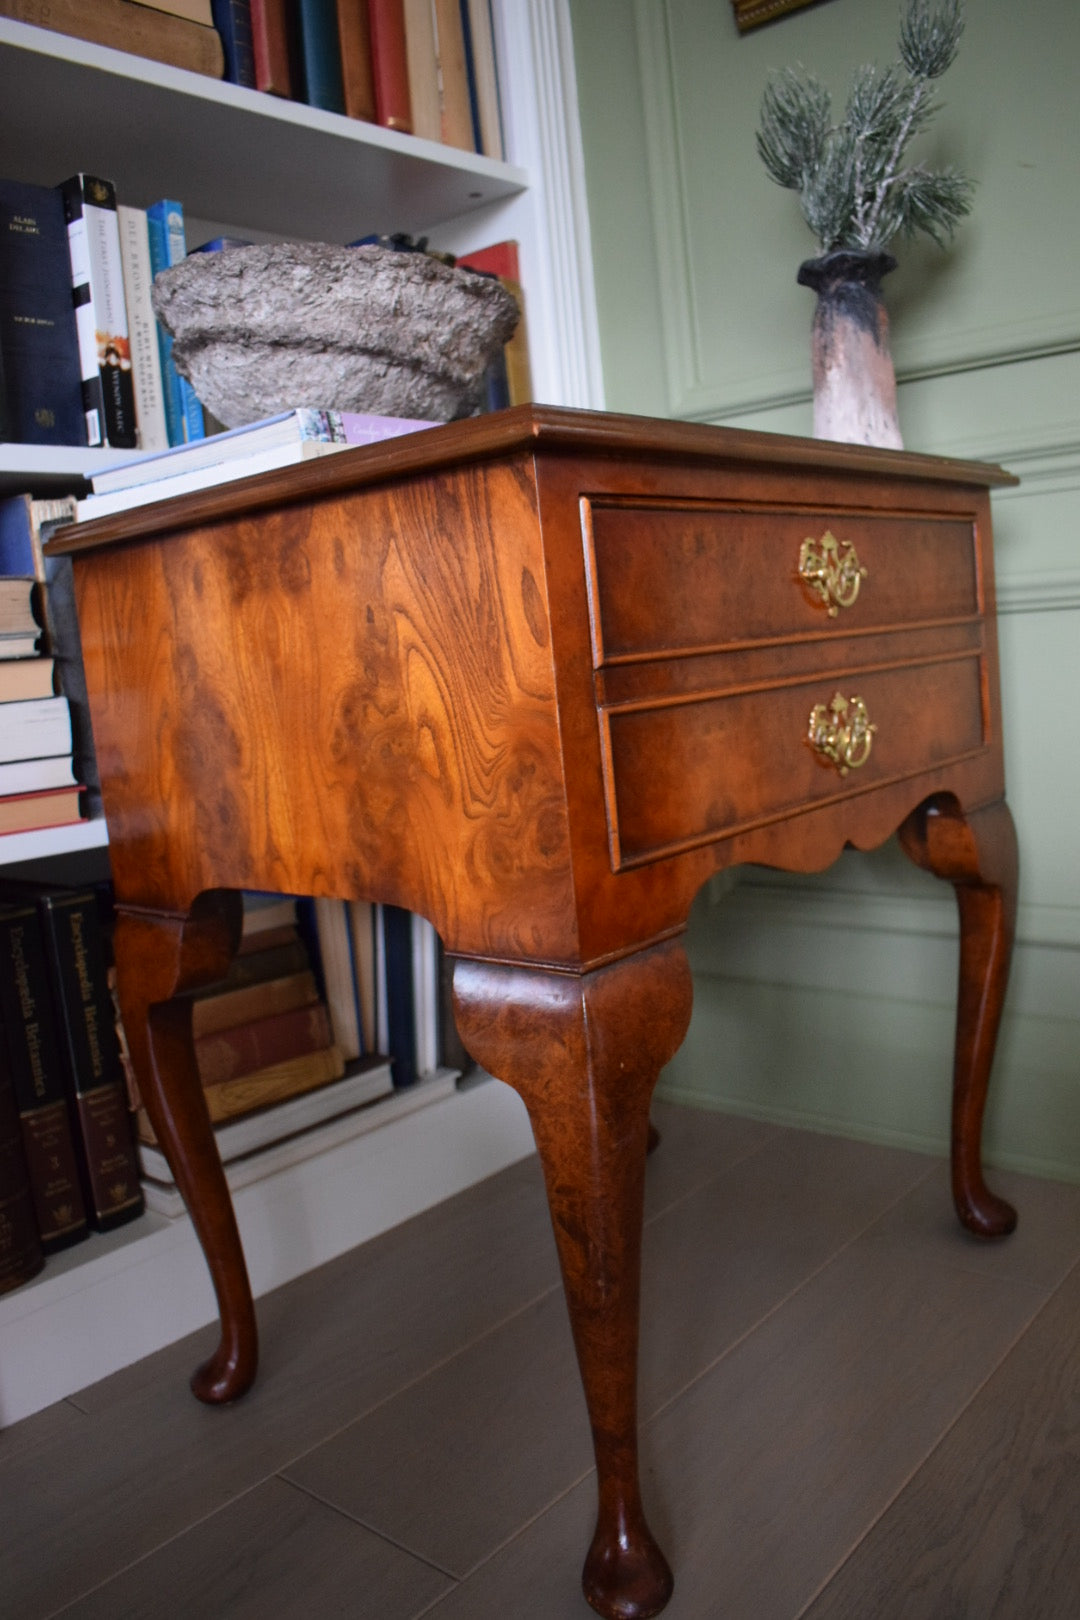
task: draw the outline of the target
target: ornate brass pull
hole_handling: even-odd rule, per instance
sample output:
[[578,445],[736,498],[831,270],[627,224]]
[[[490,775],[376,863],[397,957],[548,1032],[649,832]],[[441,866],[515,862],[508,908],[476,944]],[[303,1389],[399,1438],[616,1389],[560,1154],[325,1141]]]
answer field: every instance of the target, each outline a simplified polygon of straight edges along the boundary
[[842,547],[830,531],[826,531],[819,542],[810,537],[804,540],[800,549],[798,572],[800,577],[827,606],[828,616],[836,617],[841,607],[851,607],[857,599],[862,579],[867,578],[868,570],[860,564],[853,544],[849,542]]
[[856,695],[846,698],[838,691],[829,704],[816,704],[810,713],[808,740],[817,753],[836,766],[842,777],[850,770],[864,766],[870,755],[876,724],[870,723],[864,699]]

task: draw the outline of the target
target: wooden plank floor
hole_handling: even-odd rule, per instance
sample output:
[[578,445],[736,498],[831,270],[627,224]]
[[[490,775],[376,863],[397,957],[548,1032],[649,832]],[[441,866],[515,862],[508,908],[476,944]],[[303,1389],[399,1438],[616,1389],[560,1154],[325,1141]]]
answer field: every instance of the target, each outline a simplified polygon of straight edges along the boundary
[[[1080,1610],[1080,1188],[998,1173],[991,1179],[1022,1211],[1018,1233],[999,1246],[979,1246],[953,1222],[943,1164],[919,1155],[665,1106],[655,1112],[664,1140],[649,1165],[641,1384],[645,1489],[651,1520],[677,1571],[669,1620],[1071,1620]],[[234,1408],[208,1411],[186,1393],[187,1376],[213,1335],[198,1334],[0,1434],[0,1612],[6,1620],[218,1620],[585,1620],[577,1573],[591,1531],[594,1491],[587,1431],[538,1168],[530,1159],[260,1301],[263,1365],[255,1392]]]

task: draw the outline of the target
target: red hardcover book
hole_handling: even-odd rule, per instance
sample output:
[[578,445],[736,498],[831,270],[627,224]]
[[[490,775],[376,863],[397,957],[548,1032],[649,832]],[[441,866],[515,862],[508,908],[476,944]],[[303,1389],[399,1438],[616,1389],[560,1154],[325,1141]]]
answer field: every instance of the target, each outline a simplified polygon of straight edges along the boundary
[[376,121],[376,98],[374,82],[369,14],[369,0],[337,0],[337,21],[341,56],[345,111],[348,116],[365,121]]
[[294,89],[287,8],[287,0],[251,0],[251,25],[256,89],[288,99],[294,97]]
[[331,1046],[332,1036],[326,1004],[319,1002],[272,1015],[196,1038],[194,1045],[200,1078],[205,1086],[213,1086]]
[[519,254],[517,240],[506,240],[459,256],[456,262],[461,267],[495,275],[520,283]]
[[403,0],[368,0],[372,65],[377,122],[386,128],[412,133],[412,120]]

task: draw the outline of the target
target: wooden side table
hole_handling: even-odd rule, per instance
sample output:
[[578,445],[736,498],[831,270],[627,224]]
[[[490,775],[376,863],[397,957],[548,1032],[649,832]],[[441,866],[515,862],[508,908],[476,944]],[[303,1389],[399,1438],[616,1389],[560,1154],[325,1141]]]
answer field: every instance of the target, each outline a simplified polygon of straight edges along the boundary
[[526,1100],[543,1166],[595,1443],[600,1515],[583,1573],[586,1598],[604,1616],[652,1616],[665,1605],[673,1579],[641,1511],[636,1456],[636,1360],[643,1180],[651,1089],[688,1028],[692,982],[680,939],[694,895],[713,871],[748,860],[800,872],[825,868],[846,844],[873,848],[897,830],[910,857],[956,886],[962,940],[954,1090],[953,1188],[960,1221],[985,1238],[1011,1231],[1016,1214],[983,1184],[980,1127],[1010,955],[1016,895],[1016,843],[1004,796],[989,489],[1010,479],[994,467],[645,419],[525,407],[258,477],[62,532],[49,549],[74,553],[82,638],[119,910],[116,944],[121,1005],[147,1108],[199,1232],[221,1306],[222,1342],[192,1382],[203,1401],[238,1397],[256,1374],[256,1326],[244,1261],[192,1054],[189,1007],[180,994],[222,976],[237,945],[240,888],[392,901],[430,917],[454,957],[456,1018],[468,1049]]

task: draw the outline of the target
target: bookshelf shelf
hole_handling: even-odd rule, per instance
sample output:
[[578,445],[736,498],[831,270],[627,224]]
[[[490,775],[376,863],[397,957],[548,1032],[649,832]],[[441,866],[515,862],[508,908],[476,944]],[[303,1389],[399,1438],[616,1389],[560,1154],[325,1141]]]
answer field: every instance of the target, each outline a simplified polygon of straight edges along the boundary
[[340,242],[374,231],[422,233],[446,221],[525,192],[530,178],[524,169],[354,120],[14,21],[0,20],[0,76],[6,88],[0,103],[0,140],[8,173],[38,184],[55,184],[78,169],[112,178],[123,201],[142,207],[165,195],[179,197],[189,217],[210,224],[241,224],[258,233]]

